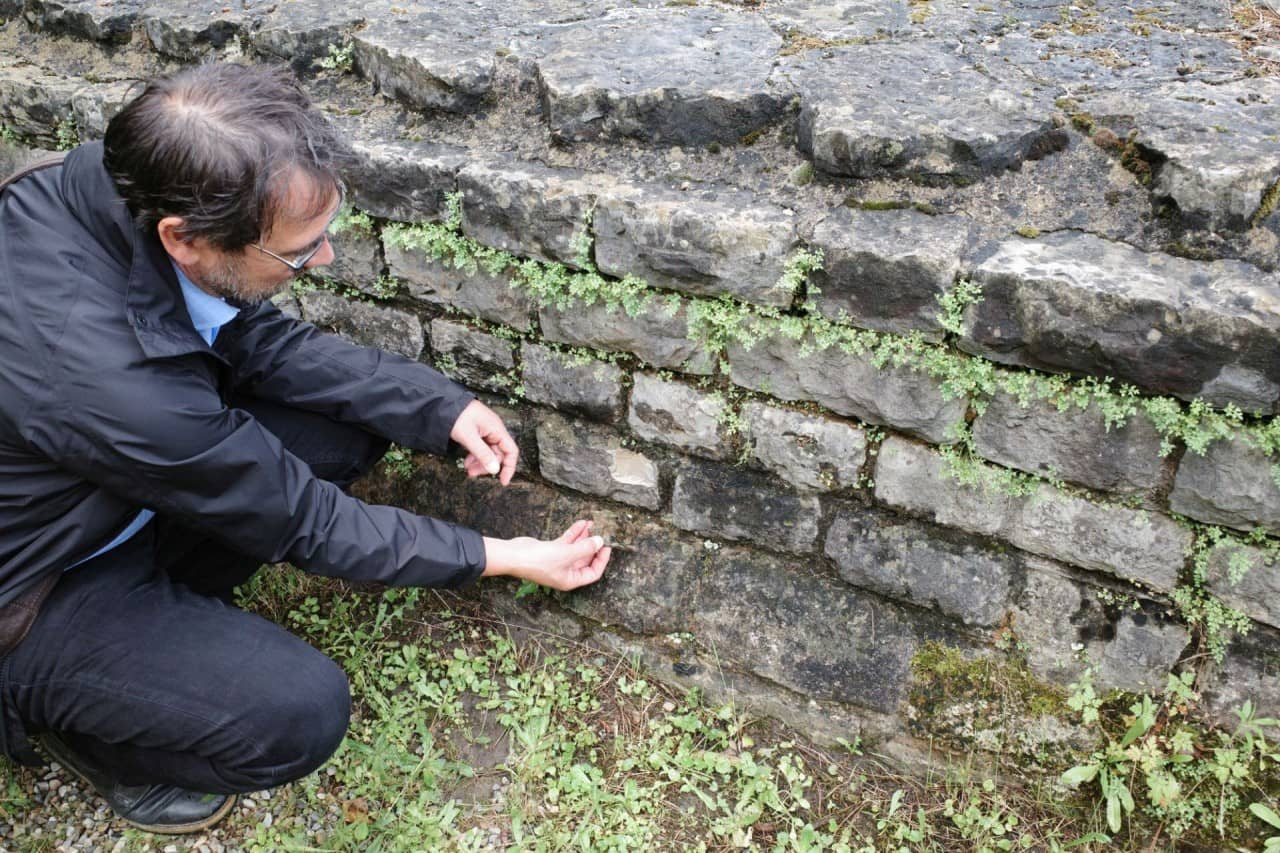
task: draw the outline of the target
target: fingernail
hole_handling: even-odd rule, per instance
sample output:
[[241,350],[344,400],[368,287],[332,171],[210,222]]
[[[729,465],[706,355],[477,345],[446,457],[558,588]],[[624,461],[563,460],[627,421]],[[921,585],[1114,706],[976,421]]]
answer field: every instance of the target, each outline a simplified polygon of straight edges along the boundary
[[594,543],[597,551],[605,546],[605,539],[601,536],[597,535],[592,537]]
[[497,475],[500,470],[500,466],[497,460],[491,459],[486,466],[488,473],[492,475]]

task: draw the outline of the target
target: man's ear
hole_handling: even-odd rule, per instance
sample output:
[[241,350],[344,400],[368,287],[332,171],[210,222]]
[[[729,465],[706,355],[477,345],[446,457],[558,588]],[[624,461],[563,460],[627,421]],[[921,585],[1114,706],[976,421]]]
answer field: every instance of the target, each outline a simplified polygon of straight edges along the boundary
[[168,216],[157,222],[157,234],[167,254],[182,267],[197,265],[208,247],[207,242],[200,238],[192,238],[184,232],[185,220],[176,216]]

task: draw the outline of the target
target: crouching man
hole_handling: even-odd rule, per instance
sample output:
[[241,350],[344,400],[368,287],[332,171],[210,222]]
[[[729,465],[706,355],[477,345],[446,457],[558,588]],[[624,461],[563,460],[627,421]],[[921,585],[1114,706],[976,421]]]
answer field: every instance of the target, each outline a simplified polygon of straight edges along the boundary
[[264,562],[287,560],[314,573],[389,584],[459,587],[482,575],[511,575],[563,590],[597,581],[611,553],[581,520],[557,540],[501,540],[404,510],[362,503],[342,491],[381,457],[390,441],[441,454],[453,439],[467,451],[466,471],[511,481],[519,451],[498,416],[460,387],[420,363],[347,343],[281,314],[268,300],[299,273],[334,259],[325,232],[345,201],[340,173],[346,150],[286,71],[215,63],[155,80],[110,123],[105,137],[11,182],[0,196],[0,570],[0,750],[25,764],[40,761],[32,742],[87,780],[124,820],[152,832],[187,832],[207,828],[231,810],[235,794],[283,784],[314,771],[345,736],[350,702],[346,677],[333,662],[277,625],[231,606],[229,594]]

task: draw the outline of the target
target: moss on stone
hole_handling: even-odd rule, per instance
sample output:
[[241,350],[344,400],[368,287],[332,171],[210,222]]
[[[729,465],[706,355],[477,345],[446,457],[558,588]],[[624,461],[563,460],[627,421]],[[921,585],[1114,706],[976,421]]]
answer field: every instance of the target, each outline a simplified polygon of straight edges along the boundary
[[1277,180],[1273,185],[1263,192],[1258,209],[1252,218],[1250,223],[1251,227],[1257,227],[1280,207],[1280,180]]

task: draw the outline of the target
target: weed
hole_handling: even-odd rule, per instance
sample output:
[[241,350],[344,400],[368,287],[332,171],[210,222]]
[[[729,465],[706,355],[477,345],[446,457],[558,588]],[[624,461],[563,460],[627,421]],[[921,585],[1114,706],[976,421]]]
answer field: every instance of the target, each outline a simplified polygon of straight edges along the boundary
[[353,60],[354,46],[353,42],[347,42],[340,46],[333,44],[328,45],[326,56],[317,59],[314,64],[317,68],[342,74],[349,73],[353,70]]
[[80,142],[80,134],[78,124],[74,116],[67,116],[59,121],[55,129],[56,151],[68,151],[76,147]]

